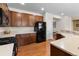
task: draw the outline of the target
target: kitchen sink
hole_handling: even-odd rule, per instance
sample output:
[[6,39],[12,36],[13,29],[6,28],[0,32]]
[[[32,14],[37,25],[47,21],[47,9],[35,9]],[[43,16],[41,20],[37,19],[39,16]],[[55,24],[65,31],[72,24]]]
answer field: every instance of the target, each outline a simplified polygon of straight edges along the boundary
[[54,32],[53,34],[53,38],[56,40],[63,38],[65,37],[59,33]]

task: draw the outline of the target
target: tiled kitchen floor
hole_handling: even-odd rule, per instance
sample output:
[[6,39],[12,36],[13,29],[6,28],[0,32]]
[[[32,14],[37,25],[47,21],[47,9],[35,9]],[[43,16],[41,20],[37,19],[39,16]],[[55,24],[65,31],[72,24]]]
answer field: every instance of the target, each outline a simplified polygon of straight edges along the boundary
[[49,44],[46,40],[46,42],[39,43],[35,43],[31,44],[25,46],[19,47],[17,56],[49,56],[50,54],[50,49]]

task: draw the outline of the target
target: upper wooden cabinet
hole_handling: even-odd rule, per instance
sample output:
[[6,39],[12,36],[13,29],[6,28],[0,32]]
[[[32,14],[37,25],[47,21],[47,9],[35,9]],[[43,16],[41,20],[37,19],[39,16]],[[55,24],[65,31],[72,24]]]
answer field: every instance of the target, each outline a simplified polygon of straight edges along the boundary
[[29,25],[30,27],[34,26],[35,22],[35,16],[30,14],[29,17]]
[[36,22],[39,21],[43,21],[43,16],[35,16],[35,20]]
[[22,14],[17,12],[11,12],[11,26],[16,27],[20,27],[21,25]]
[[10,14],[11,18],[11,26],[18,27],[33,27],[36,22],[39,21],[43,21],[43,16],[31,15],[33,14],[21,13],[12,11],[10,12],[11,16]]
[[28,28],[29,24],[29,14],[26,14],[22,13],[22,21],[21,25],[22,27],[26,27],[27,26]]
[[39,21],[43,21],[43,16],[39,16],[25,13],[21,13],[12,11],[9,11],[8,6],[6,3],[0,3],[0,9],[1,7],[8,18],[9,20],[8,24],[10,25],[8,26],[17,27],[33,27],[36,22]]

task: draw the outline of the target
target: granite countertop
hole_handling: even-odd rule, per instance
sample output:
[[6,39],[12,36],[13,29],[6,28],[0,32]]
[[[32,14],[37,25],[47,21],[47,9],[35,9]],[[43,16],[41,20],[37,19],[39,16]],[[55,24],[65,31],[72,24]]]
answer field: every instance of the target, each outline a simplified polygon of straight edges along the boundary
[[49,43],[60,49],[72,55],[74,55],[79,56],[79,35],[76,35],[72,33],[60,32],[58,33],[62,34],[64,37],[65,35],[65,37],[58,40],[56,40]]
[[12,37],[15,37],[17,35],[13,33],[9,33],[11,34],[0,34],[0,38]]
[[[0,38],[10,37],[14,37],[18,34],[24,34],[33,33],[37,33],[34,31],[34,27],[0,27]],[[8,34],[3,34],[5,33],[10,33]]]

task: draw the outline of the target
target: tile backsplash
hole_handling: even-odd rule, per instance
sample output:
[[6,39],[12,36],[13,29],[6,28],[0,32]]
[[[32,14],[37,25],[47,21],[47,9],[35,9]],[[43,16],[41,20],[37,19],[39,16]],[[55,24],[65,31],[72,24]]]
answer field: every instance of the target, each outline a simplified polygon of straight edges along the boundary
[[4,32],[5,31],[10,31],[12,33],[33,33],[34,31],[34,27],[0,27],[0,33]]

